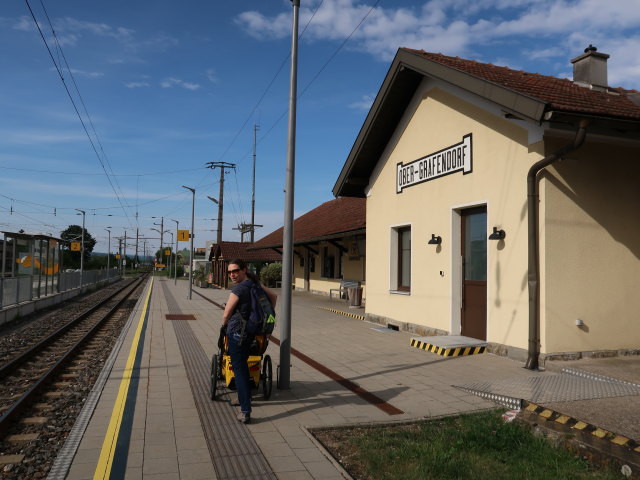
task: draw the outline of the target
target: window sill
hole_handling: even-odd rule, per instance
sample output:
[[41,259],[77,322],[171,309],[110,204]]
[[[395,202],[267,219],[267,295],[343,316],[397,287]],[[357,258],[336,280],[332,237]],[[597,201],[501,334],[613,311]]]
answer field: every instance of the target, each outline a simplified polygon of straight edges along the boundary
[[409,291],[391,290],[389,292],[390,294],[405,295],[411,295],[411,292]]

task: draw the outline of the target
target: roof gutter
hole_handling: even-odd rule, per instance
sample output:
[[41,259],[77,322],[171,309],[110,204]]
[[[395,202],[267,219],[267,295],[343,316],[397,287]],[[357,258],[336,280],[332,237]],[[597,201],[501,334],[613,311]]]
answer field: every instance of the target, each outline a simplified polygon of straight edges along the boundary
[[558,150],[532,165],[527,176],[528,237],[528,282],[529,304],[529,330],[528,357],[525,368],[532,370],[538,369],[539,365],[540,344],[539,331],[539,281],[538,260],[539,256],[538,227],[538,202],[537,175],[540,171],[567,154],[579,148],[584,143],[586,136],[586,129],[588,125],[588,120],[582,119],[573,141]]

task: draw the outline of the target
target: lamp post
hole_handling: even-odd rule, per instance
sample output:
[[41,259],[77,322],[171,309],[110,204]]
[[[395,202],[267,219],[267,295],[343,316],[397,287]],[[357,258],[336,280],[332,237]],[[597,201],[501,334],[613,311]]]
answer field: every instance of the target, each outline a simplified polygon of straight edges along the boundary
[[[158,225],[161,227],[160,230],[160,253],[161,257],[160,259],[162,264],[164,264],[163,242],[163,236],[164,226],[163,228],[164,219],[165,218],[161,217],[161,223],[159,224],[154,222],[154,225]],[[158,218],[156,217],[151,217],[154,218]]]
[[81,247],[80,280],[80,287],[84,286],[83,285],[83,274],[84,256],[85,244],[84,246],[85,230],[85,211],[80,209],[75,208],[81,214],[83,219],[82,222],[81,243]]
[[[173,256],[172,253],[174,253],[170,251],[169,259],[168,264],[168,275],[169,279],[171,277],[172,257]],[[166,230],[166,232],[170,234],[172,239],[171,242],[171,248],[173,248],[173,244],[174,234],[170,230]]]
[[111,232],[110,228],[112,228],[113,227],[108,227],[105,229],[108,233],[108,243],[107,262],[107,283],[109,282],[110,272],[110,244]]
[[175,247],[174,258],[174,285],[177,285],[177,263],[178,241],[179,220],[170,219],[172,221],[176,223]]
[[194,220],[195,198],[195,189],[184,185],[182,187],[191,191],[192,193],[192,215],[191,222],[190,245],[190,255],[189,278],[189,292],[188,299],[191,300],[192,298],[192,290],[193,268],[193,263],[194,259],[193,248],[194,226]]

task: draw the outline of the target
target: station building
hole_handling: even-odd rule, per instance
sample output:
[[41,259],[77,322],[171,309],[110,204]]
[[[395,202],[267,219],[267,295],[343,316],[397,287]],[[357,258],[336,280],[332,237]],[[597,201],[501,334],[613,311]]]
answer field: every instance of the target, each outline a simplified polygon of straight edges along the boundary
[[207,278],[208,283],[219,288],[228,288],[230,283],[228,271],[228,266],[231,261],[238,259],[245,261],[251,270],[255,273],[254,264],[268,264],[282,261],[282,253],[268,249],[264,250],[249,250],[253,243],[241,242],[222,241],[219,243],[212,243],[209,248]]
[[[292,288],[322,295],[333,295],[338,298],[343,297],[346,290],[345,284],[362,289],[359,294],[366,298],[365,266],[366,253],[365,248],[366,202],[364,198],[351,198],[345,197],[328,201],[295,219],[293,225],[294,267]],[[247,248],[256,251],[271,249],[281,255],[283,246],[283,227],[264,237]]]
[[420,335],[460,335],[486,341],[492,351],[525,361],[532,370],[550,356],[610,355],[640,353],[640,225],[637,220],[640,207],[640,92],[607,86],[607,56],[592,47],[573,60],[574,79],[561,79],[408,48],[399,49],[332,190],[335,196],[366,198],[366,317],[384,324],[391,324]]

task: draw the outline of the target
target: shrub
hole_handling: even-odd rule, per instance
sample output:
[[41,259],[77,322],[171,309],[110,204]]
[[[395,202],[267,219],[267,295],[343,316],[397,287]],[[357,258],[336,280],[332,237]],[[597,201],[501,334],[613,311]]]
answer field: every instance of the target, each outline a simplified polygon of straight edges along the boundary
[[277,262],[269,265],[263,268],[260,273],[260,279],[261,283],[269,287],[275,286],[276,282],[280,282],[282,279],[282,263]]

